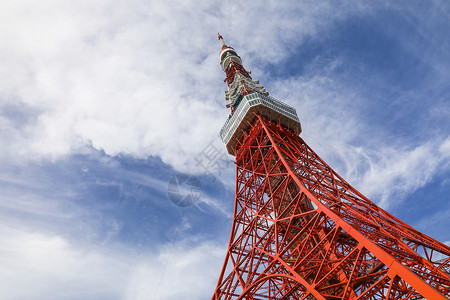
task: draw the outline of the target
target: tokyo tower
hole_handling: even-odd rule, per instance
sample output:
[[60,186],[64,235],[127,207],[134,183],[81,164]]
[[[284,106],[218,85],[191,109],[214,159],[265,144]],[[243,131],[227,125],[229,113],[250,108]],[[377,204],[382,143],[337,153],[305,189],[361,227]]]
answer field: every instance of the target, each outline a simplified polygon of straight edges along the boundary
[[272,97],[250,74],[243,66],[241,58],[232,47],[227,46],[219,33],[219,40],[221,44],[220,63],[226,75],[227,90],[225,94],[231,113],[220,132],[221,137],[226,146],[228,153],[235,156],[236,170],[236,183],[234,209],[234,216],[229,244],[222,270],[212,299],[424,299],[437,300],[450,299],[450,247],[423,234],[377,206],[349,184],[329,166],[299,137],[301,126],[295,109]]

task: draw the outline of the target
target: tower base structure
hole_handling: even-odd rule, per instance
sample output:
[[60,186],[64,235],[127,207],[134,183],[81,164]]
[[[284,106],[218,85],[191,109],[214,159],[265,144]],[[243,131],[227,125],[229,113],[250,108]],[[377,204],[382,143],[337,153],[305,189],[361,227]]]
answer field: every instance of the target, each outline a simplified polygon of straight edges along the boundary
[[236,144],[236,189],[234,215],[230,240],[225,261],[213,299],[428,299],[450,299],[450,247],[424,235],[377,206],[352,187],[327,165],[296,133],[277,122],[255,114],[255,122]]

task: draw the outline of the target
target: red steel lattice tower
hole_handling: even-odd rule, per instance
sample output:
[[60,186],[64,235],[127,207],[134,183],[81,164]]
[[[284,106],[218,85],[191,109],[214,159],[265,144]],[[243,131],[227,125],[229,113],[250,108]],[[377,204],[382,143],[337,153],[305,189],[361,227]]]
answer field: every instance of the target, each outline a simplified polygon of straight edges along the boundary
[[220,133],[229,153],[235,156],[236,166],[236,183],[234,216],[229,245],[213,299],[441,299],[450,299],[450,247],[421,233],[380,208],[356,190],[327,165],[299,136],[301,128],[295,109],[269,96],[266,90],[255,81],[245,69],[240,58],[232,47],[227,46],[219,34],[221,46],[220,63],[225,73],[228,89],[225,93],[231,113]]

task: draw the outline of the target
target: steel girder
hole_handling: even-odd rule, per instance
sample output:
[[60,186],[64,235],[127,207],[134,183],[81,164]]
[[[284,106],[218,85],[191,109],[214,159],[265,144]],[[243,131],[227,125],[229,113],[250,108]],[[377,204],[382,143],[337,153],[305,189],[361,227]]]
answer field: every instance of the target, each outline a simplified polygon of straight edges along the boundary
[[212,299],[450,299],[450,247],[421,233],[377,206],[352,187],[325,163],[299,136],[278,124],[258,116],[248,132],[242,135],[236,146],[236,187],[234,216],[229,244],[224,265]]

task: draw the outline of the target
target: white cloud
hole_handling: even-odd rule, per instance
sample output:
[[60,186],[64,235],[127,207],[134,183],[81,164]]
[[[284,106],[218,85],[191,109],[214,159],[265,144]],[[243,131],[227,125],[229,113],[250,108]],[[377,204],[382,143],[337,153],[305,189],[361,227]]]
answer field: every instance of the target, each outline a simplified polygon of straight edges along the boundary
[[[0,34],[4,51],[1,74],[3,102],[13,98],[24,106],[38,107],[40,112],[35,121],[18,134],[23,137],[11,145],[23,156],[56,157],[79,150],[89,144],[110,154],[126,153],[141,157],[151,155],[161,156],[165,161],[181,168],[185,160],[180,153],[192,154],[199,150],[198,145],[205,145],[204,139],[217,138],[216,132],[220,126],[220,110],[213,99],[219,92],[211,93],[210,80],[205,80],[204,88],[200,89],[199,79],[211,77],[210,70],[205,75],[205,63],[210,66],[215,52],[202,50],[205,42],[190,38],[181,26],[196,9],[178,12],[178,18],[173,19],[168,4],[156,3],[145,6],[136,2],[138,9],[112,2],[80,3],[75,5],[70,2],[42,2],[38,6],[28,2],[2,8],[6,22],[10,22],[13,26],[1,29]],[[11,127],[7,122],[2,122],[2,127]],[[209,38],[214,41],[214,33]],[[216,78],[220,70],[216,68]]]
[[[218,139],[217,134],[227,114],[224,104],[222,79],[224,75],[219,67],[217,54],[219,47],[215,34],[217,30],[229,31],[228,41],[234,39],[244,46],[235,45],[241,53],[252,52],[254,57],[269,61],[280,59],[289,53],[289,42],[299,43],[302,37],[315,32],[316,28],[359,8],[343,7],[338,14],[332,5],[326,2],[320,5],[293,5],[281,5],[271,1],[248,10],[242,10],[239,4],[216,2],[154,1],[147,3],[136,1],[121,3],[106,1],[41,1],[38,5],[30,0],[1,4],[1,19],[8,25],[0,29],[1,50],[0,93],[3,105],[12,102],[36,110],[37,115],[20,131],[3,119],[1,125],[3,130],[2,139],[10,141],[7,148],[2,150],[2,156],[11,158],[12,154],[19,155],[20,159],[41,158],[58,158],[66,154],[82,151],[86,144],[104,150],[108,155],[129,154],[139,157],[158,156],[179,170],[201,173],[191,159],[209,143]],[[264,31],[264,35],[251,34],[256,28]],[[271,23],[265,16],[273,15]],[[10,135],[18,136],[11,140]]]
[[117,244],[109,248],[71,242],[62,236],[45,234],[27,229],[15,229],[1,225],[0,230],[2,240],[0,247],[0,298],[5,299],[134,299],[204,299],[211,296],[215,286],[224,255],[225,249],[209,242],[193,245],[186,241],[178,241],[171,245],[166,245],[158,252],[150,252],[137,256]]
[[210,243],[205,243],[192,248],[188,247],[185,243],[181,242],[161,250],[160,254],[136,266],[129,282],[125,299],[130,300],[153,299],[207,299],[211,297],[218,279],[226,250],[225,247],[219,247]]
[[428,183],[435,174],[441,171],[448,171],[450,151],[442,151],[450,141],[450,137],[443,141],[431,141],[413,149],[400,149],[387,148],[377,153],[371,153],[371,157],[367,154],[368,160],[369,168],[357,182],[358,186],[369,195],[376,199],[380,199],[379,205],[383,207],[398,204],[405,196]]
[[27,230],[15,229],[1,226],[0,230],[2,238],[0,249],[0,279],[0,297],[4,299],[120,299],[129,273],[129,257],[119,255],[100,249],[80,247],[76,247],[60,236],[53,236]]

